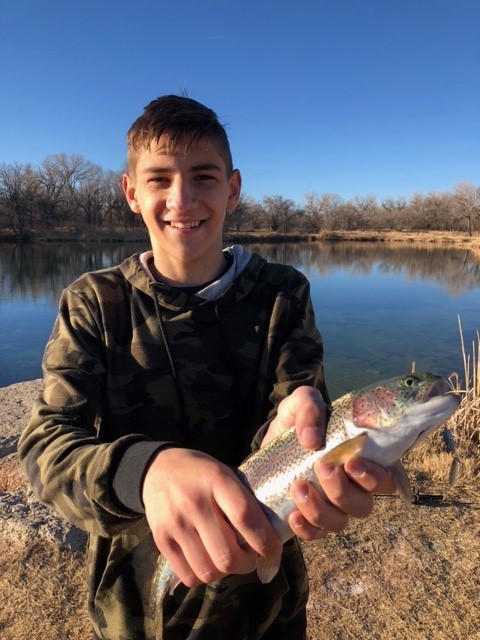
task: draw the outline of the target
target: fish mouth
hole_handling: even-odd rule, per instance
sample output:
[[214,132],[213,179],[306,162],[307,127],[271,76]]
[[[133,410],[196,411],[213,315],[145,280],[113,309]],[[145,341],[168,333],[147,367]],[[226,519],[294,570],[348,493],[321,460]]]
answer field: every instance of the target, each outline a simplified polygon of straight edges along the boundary
[[460,402],[460,397],[458,391],[454,387],[452,382],[450,378],[446,379],[439,376],[436,376],[428,389],[424,394],[420,401],[424,403],[434,398],[446,395],[456,396]]

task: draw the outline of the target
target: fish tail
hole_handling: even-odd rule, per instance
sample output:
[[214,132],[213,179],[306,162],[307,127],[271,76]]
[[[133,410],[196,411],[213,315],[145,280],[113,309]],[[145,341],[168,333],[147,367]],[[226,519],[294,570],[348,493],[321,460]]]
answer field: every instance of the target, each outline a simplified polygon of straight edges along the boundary
[[166,561],[164,557],[160,555],[158,560],[154,578],[152,585],[152,591],[151,600],[154,612],[155,626],[155,636],[156,640],[163,640],[163,606],[165,597],[169,594],[171,595],[180,581],[174,572],[170,564]]

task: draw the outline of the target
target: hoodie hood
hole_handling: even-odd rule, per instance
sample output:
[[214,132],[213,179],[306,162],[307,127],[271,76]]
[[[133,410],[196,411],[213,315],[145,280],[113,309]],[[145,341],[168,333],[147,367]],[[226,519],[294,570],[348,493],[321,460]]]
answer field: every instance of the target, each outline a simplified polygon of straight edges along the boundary
[[[153,251],[147,251],[141,254],[136,254],[126,259],[120,266],[122,273],[132,286],[151,296],[155,295],[161,305],[171,309],[190,308],[203,304],[221,299],[226,304],[234,304],[247,295],[254,286],[263,267],[266,262],[262,257],[247,250],[240,245],[234,245],[224,250],[232,256],[233,261],[230,267],[220,278],[194,294],[190,294],[179,288],[155,280],[151,272],[149,265],[153,259]],[[230,298],[228,294],[233,282],[240,278]]]

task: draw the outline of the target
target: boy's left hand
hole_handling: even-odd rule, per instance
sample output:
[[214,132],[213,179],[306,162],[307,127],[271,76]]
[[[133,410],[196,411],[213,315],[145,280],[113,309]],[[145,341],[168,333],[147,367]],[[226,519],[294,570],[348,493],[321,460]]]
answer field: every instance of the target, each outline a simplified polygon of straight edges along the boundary
[[[322,538],[329,532],[339,532],[347,526],[349,517],[363,518],[368,516],[373,508],[373,493],[395,493],[396,485],[388,470],[370,461],[362,459],[351,459],[342,466],[337,466],[318,462],[315,467],[318,479],[324,493],[319,492],[309,481],[297,480],[292,485],[292,493],[298,509],[289,516],[289,525],[298,537],[304,540],[312,540]],[[298,388],[279,404],[276,418],[272,422],[262,442],[263,446],[289,428],[295,426],[300,444],[307,449],[318,449],[324,445],[328,415],[327,407],[319,391],[315,388],[303,386]]]

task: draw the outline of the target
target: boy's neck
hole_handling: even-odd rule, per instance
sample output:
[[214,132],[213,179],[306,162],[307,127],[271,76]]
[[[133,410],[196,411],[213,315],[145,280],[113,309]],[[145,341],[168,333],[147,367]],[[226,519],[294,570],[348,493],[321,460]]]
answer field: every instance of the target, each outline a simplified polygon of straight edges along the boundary
[[230,264],[222,251],[215,266],[208,264],[204,269],[197,265],[194,269],[188,264],[188,268],[178,269],[175,271],[158,268],[154,256],[149,264],[150,271],[156,280],[174,287],[196,287],[200,285],[205,285],[214,281],[222,275],[227,269]]

